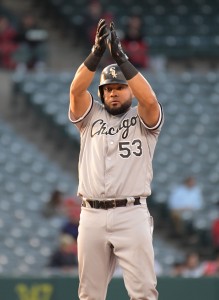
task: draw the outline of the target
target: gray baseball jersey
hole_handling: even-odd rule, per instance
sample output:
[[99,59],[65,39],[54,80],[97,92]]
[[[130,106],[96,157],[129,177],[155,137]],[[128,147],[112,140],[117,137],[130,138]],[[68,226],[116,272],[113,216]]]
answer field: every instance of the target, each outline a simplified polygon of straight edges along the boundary
[[152,166],[152,161],[157,139],[163,123],[163,113],[160,105],[160,116],[156,125],[152,128],[148,128],[138,114],[137,106],[131,108],[124,114],[114,116],[108,113],[100,102],[94,101],[91,95],[91,103],[89,109],[80,119],[76,120],[69,109],[69,115],[70,121],[74,123],[80,131],[81,139],[81,145],[79,161],[79,179],[78,194],[90,199],[117,199],[138,196],[148,197],[151,193],[151,183],[153,175]]

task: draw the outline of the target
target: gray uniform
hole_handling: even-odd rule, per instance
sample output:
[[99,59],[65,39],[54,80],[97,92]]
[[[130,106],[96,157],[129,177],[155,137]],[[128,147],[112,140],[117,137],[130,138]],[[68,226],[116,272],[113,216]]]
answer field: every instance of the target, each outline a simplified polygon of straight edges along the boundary
[[86,198],[102,199],[113,198],[122,198],[132,196],[148,196],[152,193],[150,186],[152,178],[152,160],[158,135],[160,131],[162,115],[157,125],[154,130],[148,129],[140,118],[137,113],[137,107],[131,108],[128,112],[123,115],[115,116],[109,114],[99,102],[93,101],[89,110],[80,121],[74,121],[73,116],[70,117],[80,131],[81,137],[81,148],[79,162],[79,186],[78,190],[79,194]]
[[[160,119],[154,128],[148,128],[138,115],[137,107],[131,107],[125,114],[113,116],[108,113],[102,104],[92,99],[90,107],[83,117],[77,120],[74,119],[73,114],[69,111],[69,118],[79,129],[81,137],[81,145],[79,161],[79,181],[78,194],[85,199],[95,199],[102,200],[127,198],[130,204],[126,207],[119,207],[107,210],[90,208],[89,205],[82,207],[79,229],[78,243],[79,275],[80,280],[79,291],[80,299],[89,299],[101,300],[105,299],[108,283],[112,276],[117,261],[123,269],[125,284],[131,299],[142,299],[153,300],[157,299],[156,280],[153,263],[154,257],[152,242],[152,219],[147,208],[146,199],[151,193],[150,187],[153,174],[152,169],[152,161],[157,139],[161,129],[163,121],[162,109],[160,109]],[[133,197],[140,197],[142,205],[131,205]]]

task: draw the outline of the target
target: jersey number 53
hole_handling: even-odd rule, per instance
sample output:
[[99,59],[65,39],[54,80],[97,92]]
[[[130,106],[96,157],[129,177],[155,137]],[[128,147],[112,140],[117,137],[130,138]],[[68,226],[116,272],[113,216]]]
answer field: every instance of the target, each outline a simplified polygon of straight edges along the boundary
[[122,158],[127,158],[131,156],[131,155],[140,156],[142,155],[142,144],[141,140],[137,139],[136,139],[131,142],[123,141],[124,142],[119,142],[119,153]]

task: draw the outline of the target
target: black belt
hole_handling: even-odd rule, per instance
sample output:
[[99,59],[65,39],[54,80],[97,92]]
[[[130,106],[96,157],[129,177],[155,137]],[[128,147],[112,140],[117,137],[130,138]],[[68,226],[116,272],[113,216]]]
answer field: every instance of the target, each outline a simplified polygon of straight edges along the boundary
[[[82,200],[82,206],[84,207],[88,206],[86,204],[86,202],[88,202],[91,208],[100,209],[105,209],[105,210],[117,207],[125,207],[130,202],[126,199],[110,200],[92,200],[88,199],[86,200]],[[140,197],[135,197],[134,200],[134,202],[132,202],[132,205],[139,205],[141,204],[140,199]]]

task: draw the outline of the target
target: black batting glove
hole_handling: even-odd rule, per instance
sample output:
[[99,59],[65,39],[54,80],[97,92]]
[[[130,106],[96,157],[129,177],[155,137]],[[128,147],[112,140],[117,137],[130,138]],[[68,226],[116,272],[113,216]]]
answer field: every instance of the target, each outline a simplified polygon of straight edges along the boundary
[[97,27],[96,33],[94,46],[92,48],[92,52],[95,56],[102,57],[106,49],[106,38],[107,38],[109,34],[107,31],[107,25],[105,21],[105,19],[100,19],[100,20]]
[[90,71],[95,72],[104,53],[106,49],[106,40],[109,34],[107,31],[107,27],[106,23],[104,19],[100,19],[99,24],[98,22],[95,38],[95,42],[92,48],[91,52],[87,58],[85,59],[84,64]]
[[108,41],[108,44],[109,50],[113,59],[115,60],[118,65],[120,65],[128,60],[128,57],[124,52],[122,48],[120,40],[117,35],[115,29],[114,23],[112,21],[110,24],[110,29],[111,37]]

